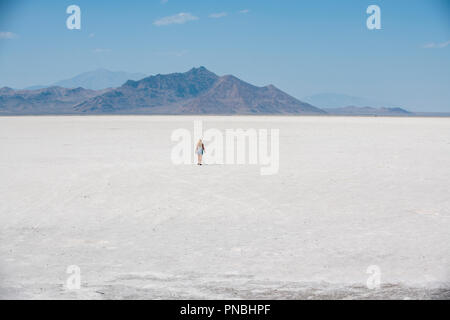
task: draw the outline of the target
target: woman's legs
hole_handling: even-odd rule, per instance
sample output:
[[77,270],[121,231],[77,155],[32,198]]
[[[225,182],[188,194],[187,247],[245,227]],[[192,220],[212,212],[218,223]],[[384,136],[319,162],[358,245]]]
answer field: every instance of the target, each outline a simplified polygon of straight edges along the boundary
[[202,154],[198,154],[198,165],[201,165],[202,161]]

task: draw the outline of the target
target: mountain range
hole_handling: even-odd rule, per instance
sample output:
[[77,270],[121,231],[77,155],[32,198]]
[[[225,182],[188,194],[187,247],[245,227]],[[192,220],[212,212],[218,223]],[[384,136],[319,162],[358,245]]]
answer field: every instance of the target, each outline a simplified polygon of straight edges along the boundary
[[245,82],[231,75],[219,76],[203,67],[198,67],[183,73],[150,76],[137,81],[129,80],[119,87],[95,91],[80,87],[72,89],[57,87],[52,87],[33,90],[14,90],[10,88],[0,88],[0,114],[326,114],[326,112],[307,103],[300,101],[271,85],[258,87]]
[[58,82],[59,85],[35,89],[16,90],[6,87],[0,89],[0,115],[77,114],[223,114],[227,115],[240,114],[249,115],[256,114],[301,115],[306,114],[315,115],[411,116],[416,114],[397,107],[374,107],[379,103],[372,101],[373,105],[364,107],[363,103],[371,103],[368,99],[336,94],[319,94],[305,99],[309,101],[314,101],[318,104],[312,104],[298,100],[272,85],[258,87],[241,80],[231,75],[219,76],[203,67],[198,67],[183,73],[161,74],[145,77],[141,74],[131,74],[123,72],[113,72],[103,69],[87,72],[70,79]]

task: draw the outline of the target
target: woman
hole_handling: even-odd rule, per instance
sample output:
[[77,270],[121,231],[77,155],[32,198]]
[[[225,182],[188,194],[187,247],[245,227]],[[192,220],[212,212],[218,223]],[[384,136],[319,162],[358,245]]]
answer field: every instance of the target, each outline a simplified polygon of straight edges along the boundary
[[201,138],[199,140],[196,147],[196,151],[198,158],[198,165],[202,165],[202,156],[205,151],[205,148]]

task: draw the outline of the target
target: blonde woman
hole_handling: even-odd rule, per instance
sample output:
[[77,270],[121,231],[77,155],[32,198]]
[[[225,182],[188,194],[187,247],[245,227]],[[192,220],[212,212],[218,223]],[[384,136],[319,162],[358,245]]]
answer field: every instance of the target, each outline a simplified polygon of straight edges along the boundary
[[202,165],[202,157],[205,150],[204,143],[203,145],[202,139],[199,139],[199,140],[196,147],[196,153],[198,157],[198,165]]

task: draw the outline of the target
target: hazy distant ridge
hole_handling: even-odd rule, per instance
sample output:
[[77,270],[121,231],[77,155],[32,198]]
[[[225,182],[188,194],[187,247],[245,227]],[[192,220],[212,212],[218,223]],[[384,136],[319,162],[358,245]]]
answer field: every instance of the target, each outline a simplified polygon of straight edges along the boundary
[[326,108],[342,108],[350,106],[361,107],[365,107],[367,106],[375,108],[388,107],[394,107],[394,104],[390,103],[373,99],[362,97],[353,96],[344,94],[330,93],[321,93],[305,97],[302,100],[323,109]]
[[410,116],[415,114],[399,107],[390,108],[382,107],[383,108],[365,107],[347,106],[349,107],[337,108],[326,108],[324,109],[328,114],[333,115],[351,115],[382,116]]
[[128,80],[138,80],[144,78],[146,75],[142,73],[129,73],[121,71],[111,71],[101,68],[96,70],[82,73],[72,78],[67,79],[56,82],[48,86],[40,85],[24,88],[27,90],[31,90],[40,89],[53,86],[57,86],[65,88],[76,88],[80,87],[93,90],[98,90],[117,87],[123,84]]

